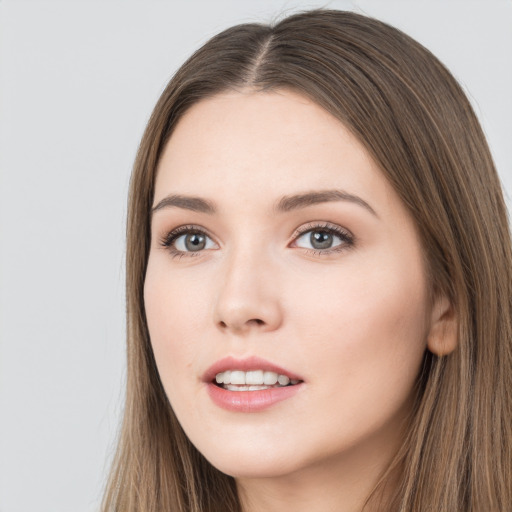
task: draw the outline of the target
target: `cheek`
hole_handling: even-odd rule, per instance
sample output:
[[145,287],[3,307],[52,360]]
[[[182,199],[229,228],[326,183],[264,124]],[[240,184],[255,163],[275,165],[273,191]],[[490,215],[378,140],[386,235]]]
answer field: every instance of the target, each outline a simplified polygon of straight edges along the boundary
[[407,265],[402,265],[402,259],[395,257],[377,258],[364,265],[358,260],[358,268],[352,268],[349,263],[324,279],[315,283],[304,281],[294,295],[295,299],[294,306],[295,316],[292,322],[299,326],[297,333],[314,350],[303,356],[303,364],[310,367],[313,375],[319,370],[312,365],[321,366],[324,374],[351,383],[352,390],[381,388],[382,392],[375,393],[376,400],[382,398],[386,392],[408,394],[418,373],[426,346],[426,286],[422,266],[417,259]]
[[[160,376],[165,386],[169,382],[182,382],[185,375],[190,372],[196,360],[201,354],[201,344],[197,342],[205,337],[205,310],[207,306],[204,290],[200,288],[205,283],[195,282],[195,278],[188,279],[184,282],[170,272],[165,262],[152,261],[150,257],[144,285],[144,300],[147,322],[152,346]],[[166,389],[169,395],[176,386],[171,389]]]

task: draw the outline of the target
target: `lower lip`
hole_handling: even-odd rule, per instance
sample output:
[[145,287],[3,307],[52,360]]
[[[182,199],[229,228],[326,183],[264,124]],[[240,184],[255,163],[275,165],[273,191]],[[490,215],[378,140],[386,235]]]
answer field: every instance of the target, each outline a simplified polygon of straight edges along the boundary
[[274,388],[270,388],[265,390],[249,391],[230,391],[220,387],[210,382],[207,386],[209,395],[213,402],[218,406],[229,411],[240,412],[257,412],[268,408],[277,403],[292,397],[302,388],[302,384],[298,384],[290,386]]

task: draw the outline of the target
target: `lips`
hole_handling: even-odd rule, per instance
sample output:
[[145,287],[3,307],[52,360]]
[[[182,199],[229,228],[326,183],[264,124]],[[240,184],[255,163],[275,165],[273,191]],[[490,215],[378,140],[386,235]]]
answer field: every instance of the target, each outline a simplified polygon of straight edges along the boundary
[[213,382],[218,374],[228,371],[241,371],[246,372],[262,370],[262,371],[273,372],[277,374],[286,376],[291,380],[303,381],[303,379],[297,374],[263,359],[255,356],[243,359],[237,359],[233,357],[227,357],[218,361],[209,368],[205,373],[203,377],[203,382]]
[[[277,403],[292,397],[304,387],[304,380],[298,375],[286,369],[259,358],[253,357],[240,360],[232,357],[227,357],[215,363],[205,373],[203,379],[206,384],[210,398],[218,406],[231,412],[256,412],[264,410]],[[266,378],[268,384],[264,383]]]
[[300,380],[293,380],[284,374],[279,374],[273,371],[266,371],[259,369],[261,370],[251,370],[246,372],[239,370],[229,370],[216,374],[215,380],[218,385],[225,388],[231,386],[237,387],[258,386],[280,386],[293,385],[297,384]]

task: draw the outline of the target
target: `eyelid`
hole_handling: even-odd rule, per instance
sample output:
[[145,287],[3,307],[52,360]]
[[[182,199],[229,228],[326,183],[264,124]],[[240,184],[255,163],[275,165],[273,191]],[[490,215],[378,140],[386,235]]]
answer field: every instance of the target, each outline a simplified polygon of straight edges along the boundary
[[[218,248],[221,245],[216,241],[214,236],[211,235],[207,229],[201,226],[188,224],[179,226],[167,232],[162,236],[161,236],[159,241],[161,246],[172,253],[173,255],[198,256],[205,250],[201,250],[196,252],[192,251],[182,251],[173,247],[174,242],[181,236],[190,233],[199,233],[210,239]],[[205,249],[210,250],[212,249]]]
[[298,237],[310,231],[317,230],[321,230],[330,231],[334,233],[338,233],[348,238],[354,239],[354,235],[347,229],[336,224],[330,222],[324,221],[313,221],[302,225],[295,230],[291,236],[291,241],[295,240]]
[[[292,235],[289,246],[312,253],[325,255],[342,251],[353,247],[355,243],[355,236],[347,229],[339,225],[330,222],[322,221],[317,222],[313,221],[303,225],[296,229]],[[292,245],[302,236],[310,231],[326,231],[331,233],[338,237],[342,240],[342,243],[331,248],[325,249],[304,248]]]
[[[313,221],[302,225],[295,229],[287,246],[296,248],[317,255],[326,255],[343,251],[349,249],[354,245],[355,239],[354,235],[347,229],[331,222],[321,221]],[[174,256],[200,256],[205,252],[213,249],[202,249],[198,251],[183,251],[175,248],[174,243],[179,237],[189,233],[200,233],[208,238],[220,249],[220,245],[205,227],[189,224],[179,226],[167,232],[160,239],[160,245],[167,250]],[[293,245],[298,238],[311,231],[326,231],[340,238],[342,243],[327,249],[322,249],[306,248]]]

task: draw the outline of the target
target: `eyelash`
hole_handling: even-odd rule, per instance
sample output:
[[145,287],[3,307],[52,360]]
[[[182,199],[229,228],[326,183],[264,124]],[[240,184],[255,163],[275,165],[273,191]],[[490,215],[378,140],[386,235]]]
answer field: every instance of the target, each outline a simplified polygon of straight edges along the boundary
[[192,225],[184,225],[173,230],[160,239],[160,244],[168,250],[173,258],[192,257],[200,256],[202,251],[192,252],[194,251],[181,251],[176,249],[173,244],[178,238],[184,234],[197,233],[205,236],[211,239],[212,237],[202,228]]
[[325,222],[323,223],[309,223],[297,229],[292,236],[293,242],[308,232],[326,232],[337,237],[341,240],[340,244],[331,248],[321,250],[319,249],[309,249],[303,248],[308,254],[316,256],[326,256],[342,252],[353,247],[355,243],[355,238],[349,231],[334,224]]
[[[310,223],[296,230],[292,236],[292,241],[295,241],[308,232],[326,232],[337,237],[342,241],[339,245],[324,250],[302,248],[307,254],[318,256],[326,256],[335,253],[339,253],[353,247],[355,243],[355,238],[349,231],[330,223]],[[173,230],[161,238],[160,244],[170,252],[173,258],[190,257],[200,256],[204,250],[196,251],[185,251],[177,250],[174,246],[175,241],[184,234],[195,233],[206,236],[211,239],[212,238],[205,229],[192,225],[184,225]]]

